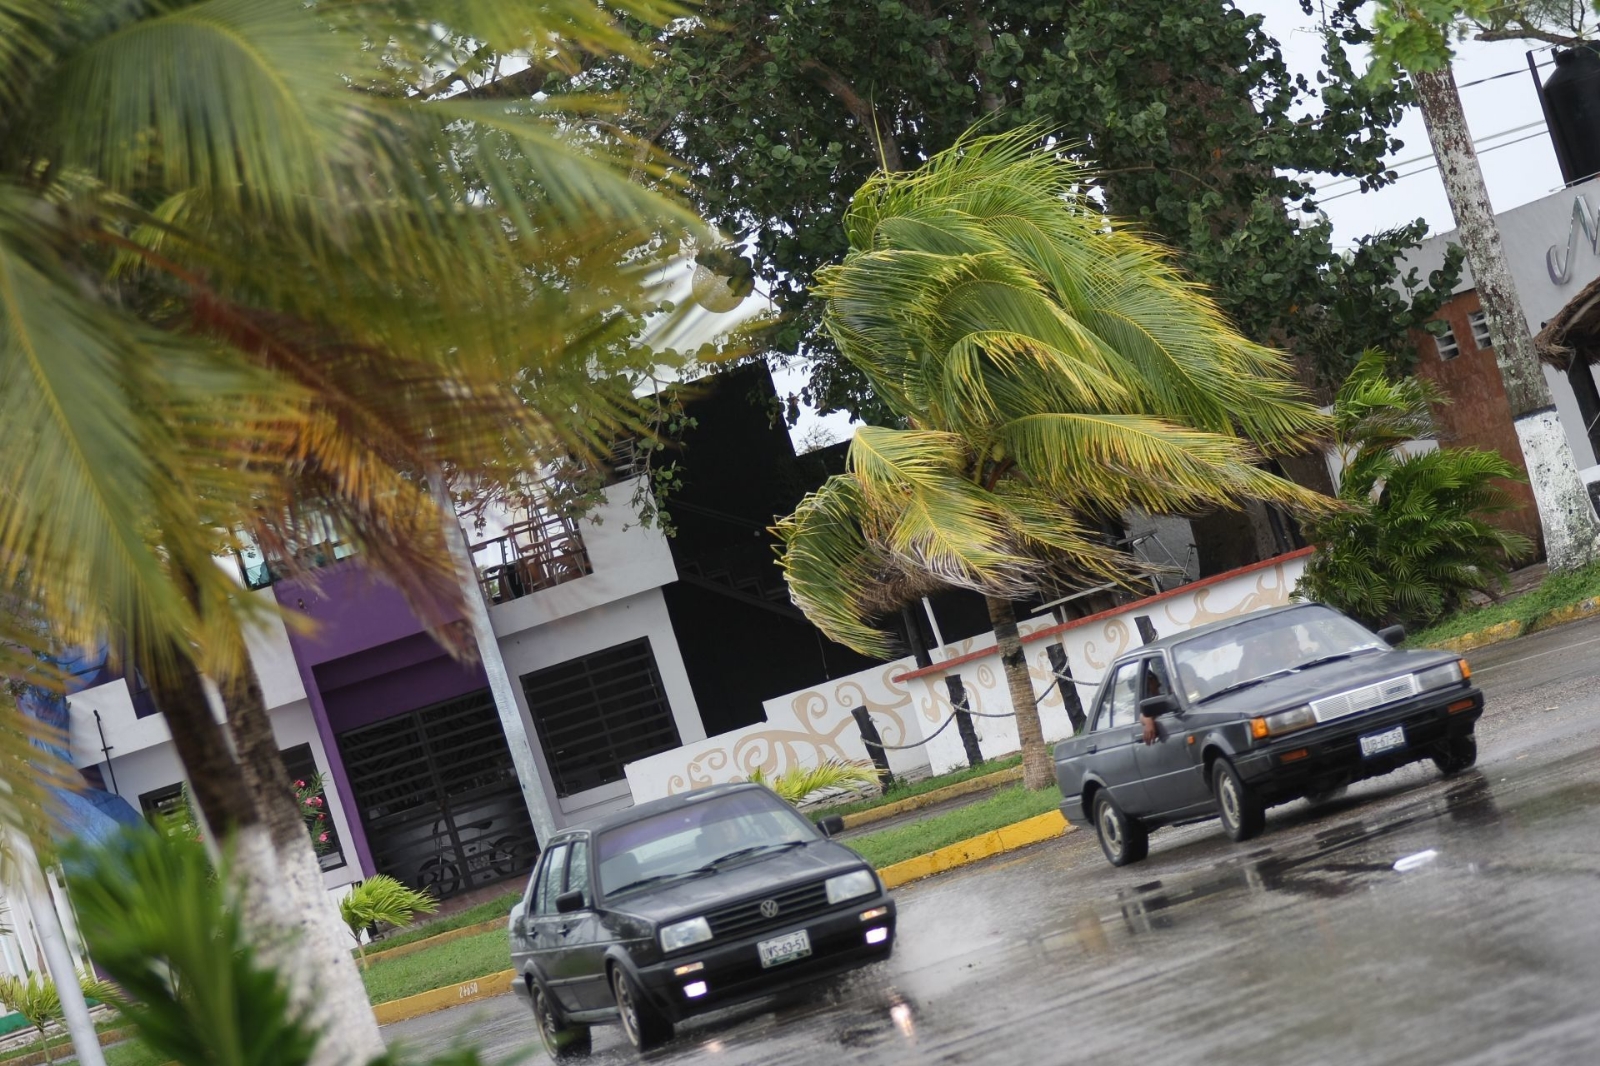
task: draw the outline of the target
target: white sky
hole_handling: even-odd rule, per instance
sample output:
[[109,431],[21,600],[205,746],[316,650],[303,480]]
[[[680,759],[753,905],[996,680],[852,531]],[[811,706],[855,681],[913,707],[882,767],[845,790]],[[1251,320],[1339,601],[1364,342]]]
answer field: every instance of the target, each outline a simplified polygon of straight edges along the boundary
[[[1526,53],[1534,42],[1466,43],[1458,44],[1455,71],[1492,202],[1497,212],[1508,210],[1558,190],[1563,184],[1527,65]],[[1336,243],[1344,247],[1362,236],[1424,218],[1433,234],[1455,228],[1420,116],[1413,107],[1395,130],[1403,145],[1391,159],[1391,167],[1406,176],[1381,190],[1360,194],[1356,183],[1321,176],[1319,202],[1334,224]],[[1313,84],[1321,59],[1321,40],[1314,17],[1304,15],[1297,0],[1236,0],[1243,10],[1265,14],[1267,31],[1278,40],[1291,70],[1305,74]],[[846,415],[819,416],[808,411],[791,433],[796,442],[819,421],[841,440],[852,433]],[[774,374],[779,394],[798,392],[807,377],[802,370]],[[1535,54],[1542,65],[1541,78],[1549,77],[1550,52],[1543,49]]]

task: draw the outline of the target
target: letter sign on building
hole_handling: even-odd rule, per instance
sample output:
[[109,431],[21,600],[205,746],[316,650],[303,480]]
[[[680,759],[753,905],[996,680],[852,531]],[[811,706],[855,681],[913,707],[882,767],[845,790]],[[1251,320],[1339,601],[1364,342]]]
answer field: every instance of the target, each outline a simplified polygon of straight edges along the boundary
[[1553,283],[1559,286],[1567,283],[1572,277],[1573,259],[1577,249],[1578,233],[1581,227],[1592,253],[1600,253],[1600,227],[1597,223],[1596,216],[1582,195],[1577,195],[1574,200],[1565,258],[1558,260],[1560,245],[1553,245],[1547,250],[1546,259],[1547,271]]

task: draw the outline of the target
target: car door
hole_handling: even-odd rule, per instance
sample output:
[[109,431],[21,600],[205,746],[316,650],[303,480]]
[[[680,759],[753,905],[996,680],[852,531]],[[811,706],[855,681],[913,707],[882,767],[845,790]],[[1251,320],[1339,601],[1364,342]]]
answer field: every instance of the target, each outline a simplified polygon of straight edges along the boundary
[[612,994],[605,977],[605,952],[611,942],[594,907],[594,895],[591,886],[590,843],[586,836],[571,841],[567,865],[564,893],[580,892],[584,895],[581,909],[556,916],[555,932],[562,949],[559,979],[579,1009],[595,1009],[613,1005]]
[[560,972],[565,963],[565,941],[557,932],[562,916],[556,913],[555,900],[563,889],[569,845],[564,841],[546,849],[540,868],[531,911],[527,919],[529,953],[550,992],[565,1008],[578,1009],[563,993]]
[[[1136,743],[1134,751],[1135,763],[1142,778],[1153,813],[1175,814],[1206,805],[1211,800],[1205,784],[1199,748],[1190,742],[1195,724],[1181,708],[1156,717],[1158,740],[1150,744]],[[1145,660],[1138,691],[1146,698],[1170,696],[1176,699],[1165,657],[1158,654]]]
[[1141,746],[1141,727],[1138,722],[1136,701],[1143,660],[1136,659],[1116,665],[1109,685],[1103,691],[1087,751],[1089,766],[1102,780],[1119,806],[1129,814],[1142,814],[1149,810],[1148,795],[1141,780],[1135,757],[1135,745]]

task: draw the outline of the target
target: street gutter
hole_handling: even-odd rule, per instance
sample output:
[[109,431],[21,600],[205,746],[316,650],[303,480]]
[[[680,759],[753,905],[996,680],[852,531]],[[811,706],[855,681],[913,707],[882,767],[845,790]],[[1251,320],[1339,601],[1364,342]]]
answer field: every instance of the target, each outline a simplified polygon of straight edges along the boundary
[[1552,610],[1527,621],[1513,620],[1501,623],[1454,638],[1428,645],[1438,649],[1463,652],[1511,640],[1521,636],[1600,615],[1600,597],[1592,597],[1573,604]]

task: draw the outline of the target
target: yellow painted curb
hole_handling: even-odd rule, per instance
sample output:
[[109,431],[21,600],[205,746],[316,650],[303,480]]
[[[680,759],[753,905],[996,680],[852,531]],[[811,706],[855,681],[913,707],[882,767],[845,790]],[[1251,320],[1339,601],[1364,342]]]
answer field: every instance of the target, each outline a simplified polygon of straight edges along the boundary
[[1527,623],[1515,620],[1505,622],[1430,646],[1443,650],[1463,652],[1514,639],[1520,636],[1565,624],[1600,615],[1600,597],[1594,597],[1548,612]]
[[878,872],[886,887],[892,889],[917,880],[1058,837],[1072,830],[1059,811],[1051,811],[883,868]]
[[870,824],[951,799],[1021,780],[1023,769],[1019,766],[959,782],[899,801],[842,816],[846,828],[851,829]]
[[432,947],[455,940],[508,927],[509,916],[502,917],[447,931],[409,943],[386,949],[381,947],[368,951],[365,956],[368,962],[398,958],[416,951]]
[[446,1009],[467,1002],[501,995],[510,991],[516,971],[508,969],[504,971],[374,1006],[373,1011],[378,1025],[386,1025]]

